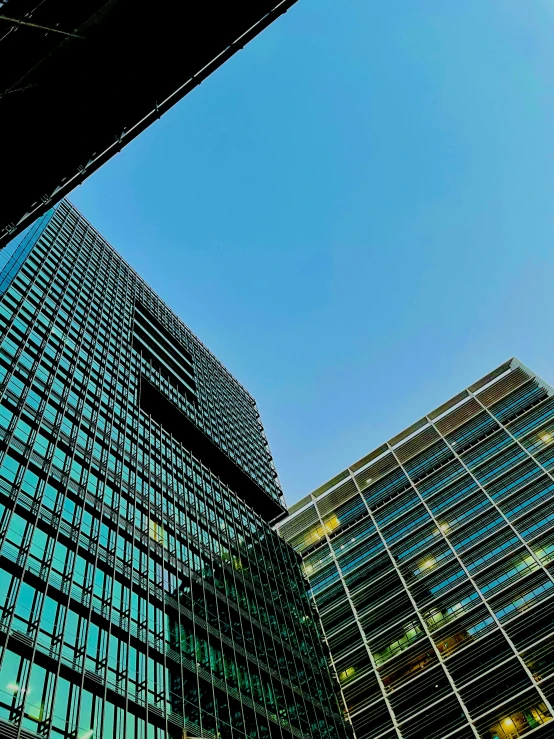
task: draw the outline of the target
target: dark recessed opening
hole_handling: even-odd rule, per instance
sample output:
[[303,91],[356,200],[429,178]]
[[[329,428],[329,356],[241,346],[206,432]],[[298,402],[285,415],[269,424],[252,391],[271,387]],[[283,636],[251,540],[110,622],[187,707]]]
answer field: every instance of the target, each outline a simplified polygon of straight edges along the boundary
[[270,521],[284,513],[283,507],[273,499],[237,465],[201,430],[167,398],[145,378],[141,377],[140,408],[167,431],[218,477],[232,489],[234,493],[266,520]]

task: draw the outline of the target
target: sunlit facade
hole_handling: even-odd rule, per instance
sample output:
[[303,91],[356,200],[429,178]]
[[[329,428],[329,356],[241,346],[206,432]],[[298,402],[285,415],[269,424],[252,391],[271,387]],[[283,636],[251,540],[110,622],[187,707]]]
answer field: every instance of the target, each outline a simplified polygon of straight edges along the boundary
[[518,361],[512,359],[294,505],[287,520],[278,524],[281,534],[301,555],[330,651],[332,668],[341,691],[344,710],[358,739],[412,739],[465,738],[510,739],[524,735],[554,737],[554,528],[554,390]]
[[92,227],[68,202],[62,202],[3,253],[0,276],[0,736],[129,739],[201,737],[207,739],[341,739],[345,734],[297,554],[273,530],[270,523],[285,513],[280,488],[254,400]]

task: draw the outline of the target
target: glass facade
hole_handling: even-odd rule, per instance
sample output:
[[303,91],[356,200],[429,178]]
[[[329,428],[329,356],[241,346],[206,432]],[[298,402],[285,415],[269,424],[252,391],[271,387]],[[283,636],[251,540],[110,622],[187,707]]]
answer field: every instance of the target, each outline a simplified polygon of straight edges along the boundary
[[18,246],[4,259],[0,310],[0,736],[57,736],[75,739],[146,739],[163,737],[340,739],[345,733],[313,609],[308,598],[299,555],[276,534],[269,523],[284,513],[281,492],[254,400],[73,207],[64,201]]
[[512,359],[296,504],[287,520],[277,525],[281,534],[300,554],[331,654],[332,669],[340,688],[344,711],[358,739],[380,738],[431,739],[439,737],[509,739],[526,735],[554,736],[554,525],[554,390],[518,361]]

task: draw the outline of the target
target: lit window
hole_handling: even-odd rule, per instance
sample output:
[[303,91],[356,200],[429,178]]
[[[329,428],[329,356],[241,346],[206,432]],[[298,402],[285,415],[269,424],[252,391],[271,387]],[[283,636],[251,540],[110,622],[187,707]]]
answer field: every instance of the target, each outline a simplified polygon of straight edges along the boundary
[[316,527],[308,532],[305,539],[305,544],[309,546],[321,540],[326,534],[331,533],[340,526],[340,521],[334,513],[321,525]]
[[350,667],[342,671],[339,675],[339,679],[341,682],[346,680],[354,675],[355,671],[355,667]]
[[164,534],[163,526],[155,521],[150,520],[149,532],[152,539],[163,546],[167,545],[166,544]]

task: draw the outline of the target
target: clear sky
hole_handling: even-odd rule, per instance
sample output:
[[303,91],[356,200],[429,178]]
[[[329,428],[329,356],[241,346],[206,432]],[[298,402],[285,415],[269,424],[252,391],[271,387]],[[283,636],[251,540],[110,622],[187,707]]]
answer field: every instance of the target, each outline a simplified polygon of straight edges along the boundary
[[288,503],[295,501],[514,354],[553,384],[554,380],[554,0],[303,0],[73,193],[70,198],[257,399]]

